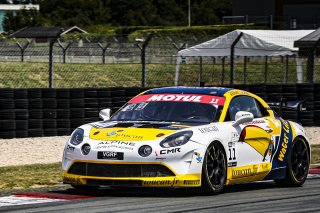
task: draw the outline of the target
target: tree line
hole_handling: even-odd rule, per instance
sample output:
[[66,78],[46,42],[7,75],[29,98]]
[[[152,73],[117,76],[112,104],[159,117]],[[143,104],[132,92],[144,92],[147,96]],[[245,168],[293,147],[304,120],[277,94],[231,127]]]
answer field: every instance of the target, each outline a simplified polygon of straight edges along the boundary
[[[40,11],[32,10],[21,10],[14,13],[6,13],[4,20],[4,31],[14,31],[26,26],[71,26],[76,25],[82,27],[86,27],[96,25],[100,25],[105,27],[132,26],[188,26],[188,0],[140,0],[136,1],[128,0],[65,0],[34,0],[33,3],[40,5]],[[222,16],[231,14],[231,0],[190,0],[191,22],[191,26],[200,25],[211,25],[221,23]]]

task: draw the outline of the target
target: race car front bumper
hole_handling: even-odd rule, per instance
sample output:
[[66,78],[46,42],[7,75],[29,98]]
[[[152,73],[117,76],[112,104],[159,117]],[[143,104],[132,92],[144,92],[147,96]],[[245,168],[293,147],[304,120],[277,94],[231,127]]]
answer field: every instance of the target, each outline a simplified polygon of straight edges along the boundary
[[77,161],[73,163],[69,169],[63,172],[63,182],[68,184],[79,185],[102,186],[113,186],[158,187],[196,187],[201,186],[201,174],[189,174],[177,175],[164,163],[130,163],[121,163],[121,164],[94,162]]

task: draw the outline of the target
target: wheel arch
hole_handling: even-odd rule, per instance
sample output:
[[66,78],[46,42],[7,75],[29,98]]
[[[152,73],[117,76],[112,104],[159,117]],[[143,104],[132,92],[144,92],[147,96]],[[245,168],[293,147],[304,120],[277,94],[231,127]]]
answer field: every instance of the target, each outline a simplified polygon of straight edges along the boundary
[[293,140],[294,143],[297,139],[301,139],[306,143],[308,151],[309,156],[309,160],[311,163],[311,151],[310,144],[306,137],[305,137],[302,135],[297,135]]
[[[224,144],[219,140],[218,139],[214,139],[213,141],[208,144],[211,145],[212,143],[216,143],[220,145],[223,149],[225,156],[227,157],[226,152],[226,148]],[[226,157],[227,163],[228,161],[228,160]]]

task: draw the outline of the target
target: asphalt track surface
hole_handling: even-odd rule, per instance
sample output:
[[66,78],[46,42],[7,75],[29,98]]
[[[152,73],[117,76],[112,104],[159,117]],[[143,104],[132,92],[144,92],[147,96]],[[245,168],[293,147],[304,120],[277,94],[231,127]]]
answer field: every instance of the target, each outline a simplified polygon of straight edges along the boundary
[[227,187],[224,193],[217,195],[207,196],[196,194],[188,189],[158,189],[126,188],[104,188],[97,191],[91,191],[81,192],[70,189],[57,191],[51,191],[50,194],[59,194],[80,196],[84,195],[90,197],[84,199],[45,203],[0,207],[0,212],[14,212],[18,213],[37,212],[66,212],[71,213],[75,212],[79,213],[86,212],[164,212],[242,212],[320,212],[320,177],[308,178],[303,187],[291,188],[279,188],[272,182],[261,182],[237,185]]

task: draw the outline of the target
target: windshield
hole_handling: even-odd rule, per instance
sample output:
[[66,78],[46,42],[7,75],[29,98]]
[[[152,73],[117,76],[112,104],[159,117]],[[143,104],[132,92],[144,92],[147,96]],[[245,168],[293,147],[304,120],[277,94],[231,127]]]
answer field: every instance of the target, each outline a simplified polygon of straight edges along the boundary
[[[111,120],[124,121],[150,121],[173,122],[200,123],[214,122],[216,117],[218,106],[218,101],[209,95],[210,99],[205,99],[205,97],[199,96],[176,95],[159,95],[155,98],[149,95],[145,95],[141,96],[138,96],[129,101],[129,102],[116,113],[112,116]],[[209,101],[215,100],[214,104],[210,103]],[[201,101],[201,97],[205,101]],[[177,98],[172,98],[173,96]],[[167,97],[171,96],[171,98]],[[220,96],[219,99],[220,102]]]

